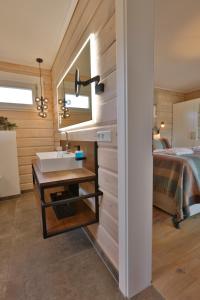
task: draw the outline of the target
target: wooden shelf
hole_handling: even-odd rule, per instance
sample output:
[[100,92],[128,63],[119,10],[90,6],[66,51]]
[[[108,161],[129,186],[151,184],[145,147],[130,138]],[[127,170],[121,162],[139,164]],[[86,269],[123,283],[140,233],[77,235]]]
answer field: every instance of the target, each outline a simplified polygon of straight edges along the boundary
[[[89,225],[87,224],[92,224],[97,222],[96,216],[92,209],[82,200],[79,200],[75,203],[74,204],[76,213],[73,216],[60,219],[57,217],[53,207],[48,207],[45,209],[46,215],[46,217],[47,237],[53,236],[59,233],[65,232],[69,230],[72,230],[79,227]],[[63,189],[57,187],[55,188],[51,188],[47,189],[45,194],[46,196],[47,203],[50,203],[50,193],[57,192],[63,190]],[[37,206],[42,220],[41,208],[40,210],[41,202],[37,191],[35,188],[35,197]]]
[[53,186],[58,184],[60,185],[66,183],[68,184],[74,182],[78,183],[87,181],[94,180],[96,177],[95,173],[94,173],[89,170],[85,168],[76,169],[67,171],[59,171],[42,173],[39,169],[35,161],[33,164],[33,168],[38,181],[39,185],[44,187]]
[[83,226],[96,221],[96,217],[94,213],[84,202],[80,200],[76,203],[74,205],[76,209],[76,212],[74,216],[68,217],[61,219],[57,218],[53,208],[51,207],[47,208],[46,211],[46,217],[47,225],[48,235],[54,234],[56,232],[69,229],[77,228],[81,226]]

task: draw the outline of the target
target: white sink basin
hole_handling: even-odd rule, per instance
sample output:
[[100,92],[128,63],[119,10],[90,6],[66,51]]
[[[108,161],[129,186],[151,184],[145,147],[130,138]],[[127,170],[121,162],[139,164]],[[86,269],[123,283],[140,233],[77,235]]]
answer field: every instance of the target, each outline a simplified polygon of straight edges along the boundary
[[46,152],[36,153],[37,159],[37,164],[41,172],[49,172],[67,170],[82,168],[82,161],[76,161],[75,159],[75,155],[76,154],[72,153],[67,154],[67,153],[63,151],[58,151],[60,152]]

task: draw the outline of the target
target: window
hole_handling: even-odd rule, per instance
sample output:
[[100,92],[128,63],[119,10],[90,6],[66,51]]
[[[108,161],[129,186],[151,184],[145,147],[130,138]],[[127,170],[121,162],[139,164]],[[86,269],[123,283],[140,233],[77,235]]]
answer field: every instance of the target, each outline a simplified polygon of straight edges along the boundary
[[90,103],[89,98],[90,97],[81,95],[77,97],[75,95],[69,94],[65,94],[66,107],[72,108],[83,109],[89,109],[90,107]]
[[29,105],[33,105],[33,90],[30,88],[13,87],[7,86],[0,86],[0,103],[12,104]]

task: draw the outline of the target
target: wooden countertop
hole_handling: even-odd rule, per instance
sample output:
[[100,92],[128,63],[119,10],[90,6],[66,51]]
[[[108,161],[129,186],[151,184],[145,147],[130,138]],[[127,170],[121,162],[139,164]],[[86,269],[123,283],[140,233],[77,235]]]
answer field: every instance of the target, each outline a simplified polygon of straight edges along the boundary
[[94,179],[96,178],[96,174],[92,172],[85,168],[76,169],[64,171],[46,172],[42,173],[39,169],[36,163],[37,162],[33,162],[33,168],[40,186],[46,186],[59,184],[66,183],[77,183],[85,181],[89,181]]

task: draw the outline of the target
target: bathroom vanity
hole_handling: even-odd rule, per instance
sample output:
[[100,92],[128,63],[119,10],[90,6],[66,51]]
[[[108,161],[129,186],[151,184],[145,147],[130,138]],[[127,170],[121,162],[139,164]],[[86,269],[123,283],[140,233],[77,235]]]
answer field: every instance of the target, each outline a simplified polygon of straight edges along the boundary
[[[71,154],[68,158],[71,162],[65,162],[65,170],[48,171],[48,167],[46,164],[47,172],[41,171],[41,164],[45,163],[43,162],[34,161],[32,167],[33,179],[36,195],[41,211],[41,215],[43,230],[43,237],[46,238],[71,230],[84,226],[90,225],[99,221],[99,198],[103,193],[99,190],[98,183],[98,167],[97,146],[97,142],[86,142],[74,141],[70,143]],[[76,161],[73,156],[74,150],[79,143],[86,154],[86,159],[82,161]],[[59,160],[64,157],[58,157],[55,161],[55,168],[59,165]],[[51,157],[51,152],[46,156],[43,153],[43,157]],[[50,159],[48,163],[52,166],[52,162]],[[77,162],[77,169],[75,167]],[[58,164],[56,164],[57,159]]]

